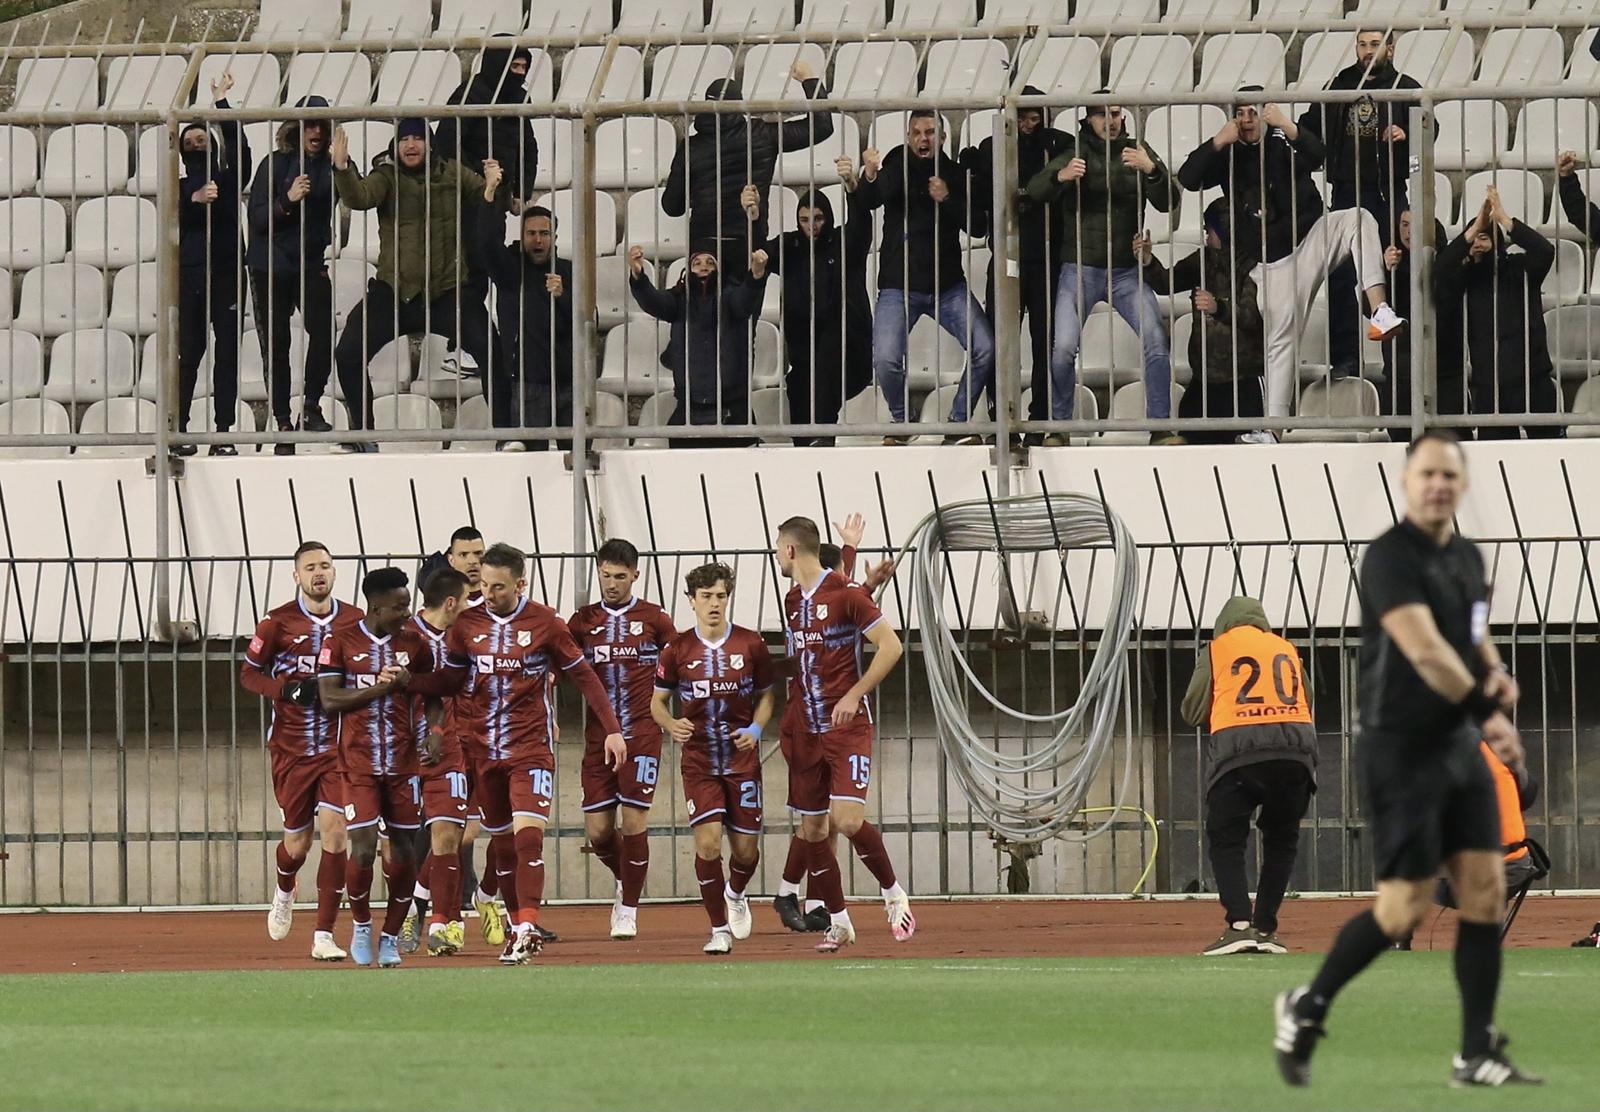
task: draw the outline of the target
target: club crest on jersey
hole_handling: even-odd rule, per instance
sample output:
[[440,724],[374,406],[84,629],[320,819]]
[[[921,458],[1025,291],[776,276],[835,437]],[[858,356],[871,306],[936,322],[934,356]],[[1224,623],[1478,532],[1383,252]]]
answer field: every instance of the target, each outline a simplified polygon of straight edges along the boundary
[[741,654],[732,654],[730,657],[730,667],[736,670],[744,668],[745,657]]
[[817,606],[816,611],[816,616],[818,620],[826,620],[828,616],[828,605],[824,603]]
[[633,636],[639,636],[643,634],[644,630],[644,625],[643,621],[631,621],[629,627],[629,633]]
[[532,639],[532,630],[518,630],[516,640],[519,647],[526,647],[531,645]]
[[396,660],[399,666],[404,667],[408,667],[411,661],[409,652],[403,651],[396,652]]

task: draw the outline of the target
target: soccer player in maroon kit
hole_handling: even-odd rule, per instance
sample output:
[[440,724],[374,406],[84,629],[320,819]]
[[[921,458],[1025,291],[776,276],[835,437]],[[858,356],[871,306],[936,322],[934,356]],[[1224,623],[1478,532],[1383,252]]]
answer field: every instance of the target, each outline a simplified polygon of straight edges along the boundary
[[[679,742],[682,781],[695,847],[697,880],[713,931],[703,952],[720,956],[731,952],[733,940],[749,938],[753,923],[745,890],[758,865],[762,817],[762,781],[758,742],[775,706],[773,661],[757,632],[729,624],[727,618],[734,581],[732,569],[718,562],[696,568],[686,576],[686,592],[696,616],[696,628],[678,637],[660,656],[651,708],[655,721]],[[729,880],[724,881],[722,848],[724,826],[730,843]],[[676,695],[682,717],[673,717],[669,704]]]
[[[788,651],[796,666],[789,680],[788,698],[801,703],[803,730],[795,737],[789,760],[789,806],[802,816],[802,835],[808,843],[810,889],[825,902],[831,921],[817,950],[832,953],[856,939],[846,907],[842,879],[829,838],[830,829],[846,836],[880,885],[893,937],[899,942],[911,939],[916,926],[905,891],[898,883],[880,832],[864,818],[871,776],[873,721],[869,697],[902,656],[901,641],[865,590],[820,565],[820,533],[811,519],[793,516],[779,526],[775,546],[779,570],[795,582],[785,600]],[[863,673],[860,654],[863,637],[876,649],[871,665]]]
[[376,957],[379,967],[396,967],[401,961],[397,936],[411,903],[416,864],[413,854],[413,834],[421,822],[418,753],[421,736],[433,723],[424,720],[420,702],[404,689],[410,670],[426,672],[433,668],[432,649],[411,620],[411,598],[406,574],[398,568],[382,567],[368,573],[361,586],[369,608],[366,618],[333,634],[318,657],[320,698],[324,707],[339,714],[339,754],[345,782],[350,851],[346,880],[354,924],[350,956],[360,965],[372,964],[370,889],[381,819],[390,837],[383,870],[390,895]]
[[522,965],[539,954],[543,944],[535,929],[544,883],[543,841],[552,810],[554,785],[554,710],[549,679],[554,671],[569,676],[602,726],[607,763],[616,768],[627,758],[626,746],[604,688],[556,612],[525,597],[526,556],[508,544],[494,544],[484,553],[481,575],[485,605],[464,611],[447,635],[448,665],[435,675],[410,677],[411,690],[424,695],[468,695],[456,707],[465,734],[483,738],[488,756],[478,768],[478,799],[492,843],[512,832],[514,878],[508,878],[500,858],[502,889],[516,922],[499,959],[504,965]]
[[296,878],[311,848],[313,823],[318,828],[322,852],[317,874],[317,917],[312,952],[314,961],[341,961],[348,955],[335,943],[332,931],[344,886],[346,865],[345,799],[337,752],[336,718],[322,708],[317,696],[317,660],[323,646],[335,631],[352,626],[364,616],[360,609],[334,600],[335,568],[326,546],[309,540],[295,551],[293,577],[298,589],[297,598],[269,612],[258,625],[240,669],[241,686],[273,702],[268,735],[273,790],[284,820],[284,835],[276,850],[277,884],[268,917],[269,938],[282,941],[290,933]]
[[644,887],[649,863],[648,811],[655,797],[662,741],[661,729],[650,715],[659,653],[678,635],[670,617],[661,607],[632,595],[639,574],[637,548],[625,539],[611,538],[595,553],[601,600],[577,610],[568,621],[569,631],[604,684],[627,746],[628,758],[619,768],[607,765],[602,724],[593,717],[587,718],[581,776],[586,836],[595,854],[617,878],[617,892],[610,920],[610,937],[621,941],[637,937],[637,907]]

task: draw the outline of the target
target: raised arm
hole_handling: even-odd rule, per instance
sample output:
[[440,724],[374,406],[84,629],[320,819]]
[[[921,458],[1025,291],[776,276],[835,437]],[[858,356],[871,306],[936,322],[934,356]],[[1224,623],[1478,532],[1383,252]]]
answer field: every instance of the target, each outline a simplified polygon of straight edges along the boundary
[[[781,150],[788,151],[805,149],[824,141],[832,135],[834,128],[833,116],[825,111],[808,112],[794,119],[786,119],[779,125]],[[816,100],[826,97],[826,90],[819,79],[807,76],[800,82],[808,100]],[[796,67],[803,67],[805,63],[797,62]]]

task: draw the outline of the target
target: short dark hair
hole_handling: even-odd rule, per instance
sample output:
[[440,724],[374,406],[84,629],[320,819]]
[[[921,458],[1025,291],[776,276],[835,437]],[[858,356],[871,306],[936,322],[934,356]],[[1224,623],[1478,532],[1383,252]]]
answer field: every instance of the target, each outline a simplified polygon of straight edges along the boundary
[[447,551],[452,551],[458,541],[483,541],[483,535],[475,526],[465,525],[456,529],[451,535]]
[[837,545],[825,542],[819,545],[819,561],[824,568],[836,572],[842,568],[842,549]]
[[802,516],[794,516],[781,523],[778,529],[778,536],[790,540],[799,552],[809,555],[818,555],[820,551],[821,535],[817,525],[812,519]]
[[911,110],[908,116],[908,127],[911,121],[921,118],[925,118],[934,119],[937,128],[940,122],[938,114],[934,109],[925,107],[920,107]]
[[447,599],[459,597],[469,590],[470,584],[465,576],[453,568],[446,566],[435,571],[424,581],[422,588],[422,605],[432,610],[441,607]]
[[524,226],[528,220],[537,217],[543,217],[549,219],[553,233],[558,227],[558,220],[554,213],[547,207],[540,205],[526,206],[522,211],[520,227]]
[[733,569],[725,563],[711,562],[692,569],[687,575],[685,581],[687,595],[692,598],[699,590],[712,588],[719,582],[725,583],[729,594],[733,591],[735,580]]
[[1464,453],[1459,436],[1450,428],[1431,428],[1423,431],[1408,444],[1406,451],[1407,460],[1425,443],[1431,441],[1442,444],[1454,446],[1461,451],[1464,459]]
[[405,590],[410,582],[406,573],[398,567],[388,566],[374,569],[366,574],[362,583],[363,596],[370,600],[379,595],[398,590]]
[[630,542],[622,538],[611,538],[602,544],[596,553],[596,562],[618,565],[633,569],[637,569],[639,556],[637,548]]
[[497,542],[486,550],[481,562],[483,567],[494,567],[510,571],[514,578],[521,579],[524,575],[526,568],[526,557],[522,551],[504,542]]
[[321,551],[331,556],[331,552],[324,543],[313,540],[306,540],[299,545],[294,554],[293,559],[294,563],[298,564],[299,559],[306,554],[313,551]]

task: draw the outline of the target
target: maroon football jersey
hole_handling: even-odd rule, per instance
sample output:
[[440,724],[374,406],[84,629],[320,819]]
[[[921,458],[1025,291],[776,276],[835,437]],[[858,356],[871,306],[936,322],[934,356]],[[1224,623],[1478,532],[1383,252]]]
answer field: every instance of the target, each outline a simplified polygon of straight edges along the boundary
[[759,633],[736,625],[730,627],[719,642],[706,642],[696,629],[680,635],[661,654],[656,673],[655,689],[675,693],[679,701],[679,717],[690,719],[695,728],[691,740],[683,744],[681,759],[685,767],[714,775],[733,775],[759,768],[759,756],[755,750],[740,752],[734,745],[733,732],[752,724],[757,700],[774,682],[773,661]]
[[[857,683],[863,673],[862,642],[866,633],[884,617],[865,589],[828,570],[809,594],[796,585],[790,589],[785,601],[787,652],[795,661],[788,688],[788,700],[799,704],[805,731],[823,734],[832,728],[831,715],[836,703]],[[872,722],[870,695],[861,701],[861,715]]]
[[[456,716],[457,697],[442,697],[443,715],[440,722],[442,760],[431,768],[457,768],[463,765],[463,748]],[[448,660],[447,631],[435,629],[419,612],[411,620],[413,626],[430,650],[431,670],[437,670],[446,667]],[[419,698],[419,707],[425,719],[425,701]]]
[[[379,776],[412,776],[418,773],[418,742],[426,726],[422,699],[402,689],[339,715],[339,744],[341,767],[348,774]],[[434,669],[433,653],[427,640],[410,621],[388,638],[374,635],[364,620],[338,631],[326,642],[319,657],[319,675],[340,675],[347,690],[373,687],[384,667],[399,666],[420,674]]]
[[[659,605],[632,597],[625,606],[614,610],[598,602],[578,610],[567,622],[570,632],[601,679],[631,751],[636,742],[653,743],[660,741],[660,730],[650,715],[650,705],[660,653],[678,635],[669,615]],[[601,725],[592,715],[586,719],[586,742],[591,746],[601,746],[606,735]]]
[[[334,600],[330,614],[316,617],[306,610],[302,599],[298,598],[269,612],[259,623],[245,655],[241,671],[248,668],[280,681],[316,677],[321,649],[334,632],[356,625],[365,616],[361,608]],[[278,754],[313,757],[332,751],[337,745],[337,718],[316,706],[309,707],[274,698],[268,734],[269,747]]]

